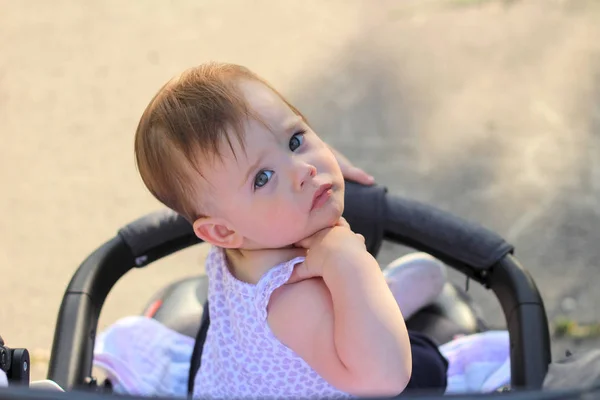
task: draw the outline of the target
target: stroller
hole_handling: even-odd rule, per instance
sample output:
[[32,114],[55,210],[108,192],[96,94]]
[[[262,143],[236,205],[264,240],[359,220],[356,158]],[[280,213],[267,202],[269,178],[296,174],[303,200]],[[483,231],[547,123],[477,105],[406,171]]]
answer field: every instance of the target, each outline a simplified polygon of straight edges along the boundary
[[[514,257],[514,248],[495,233],[428,205],[391,194],[382,186],[364,186],[347,181],[344,216],[355,232],[363,234],[369,252],[376,256],[385,240],[429,253],[493,292],[501,304],[510,338],[511,382],[512,389],[506,393],[451,395],[460,398],[499,396],[534,399],[578,397],[582,391],[540,391],[551,361],[549,328],[543,302],[533,279]],[[66,393],[42,393],[20,388],[0,390],[0,398],[29,399],[55,398],[100,399],[133,398],[104,392],[105,385],[99,384],[92,375],[93,352],[99,315],[106,297],[117,281],[131,269],[144,267],[161,258],[200,242],[187,221],[170,210],[162,210],[143,217],[121,228],[115,236],[97,249],[80,265],[66,289],[58,315],[48,374],[48,378],[65,389]],[[144,313],[177,332],[197,338],[190,370],[191,378],[200,367],[200,357],[210,318],[205,310],[207,295],[207,280],[204,275],[181,280],[166,287],[150,299]],[[406,321],[408,328],[425,334],[438,343],[446,343],[458,334],[470,334],[487,330],[486,323],[464,290],[448,282],[442,293],[436,301]],[[441,398],[438,393],[429,398]]]

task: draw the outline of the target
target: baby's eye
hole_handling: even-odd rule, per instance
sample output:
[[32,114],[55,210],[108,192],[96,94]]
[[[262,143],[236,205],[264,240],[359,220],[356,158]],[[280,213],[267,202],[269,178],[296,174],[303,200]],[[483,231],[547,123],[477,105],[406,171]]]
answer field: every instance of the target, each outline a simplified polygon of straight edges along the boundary
[[269,170],[261,170],[256,176],[254,182],[254,189],[258,189],[266,185],[270,179],[274,172]]
[[291,151],[294,151],[299,148],[302,144],[304,140],[304,136],[305,132],[299,132],[294,134],[291,138],[289,143],[289,147]]

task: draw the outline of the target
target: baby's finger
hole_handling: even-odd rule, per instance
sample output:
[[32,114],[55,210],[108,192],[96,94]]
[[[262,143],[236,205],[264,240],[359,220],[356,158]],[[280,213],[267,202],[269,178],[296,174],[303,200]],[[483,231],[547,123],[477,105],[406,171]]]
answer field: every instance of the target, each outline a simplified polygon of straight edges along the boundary
[[291,284],[307,279],[304,277],[306,268],[304,264],[305,263],[302,263],[295,266],[293,271],[290,277],[286,283],[287,284]]
[[309,240],[308,239],[304,239],[295,243],[294,246],[298,248],[308,249],[310,244]]
[[345,171],[344,176],[347,179],[365,185],[373,185],[375,181],[374,177],[370,175],[363,170],[357,167],[350,167]]
[[305,261],[301,263],[296,264],[292,273],[286,284],[292,284],[297,282],[315,277],[315,274],[310,271]]
[[336,224],[336,226],[347,227],[345,228],[350,228],[350,226],[349,224],[344,217],[340,217],[340,218]]

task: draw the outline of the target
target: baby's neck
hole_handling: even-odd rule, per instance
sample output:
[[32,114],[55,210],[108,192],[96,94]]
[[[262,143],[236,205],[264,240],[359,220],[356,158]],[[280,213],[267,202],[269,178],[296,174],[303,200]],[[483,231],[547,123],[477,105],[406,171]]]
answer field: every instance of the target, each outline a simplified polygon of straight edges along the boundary
[[256,284],[266,272],[277,265],[294,258],[306,255],[306,250],[300,248],[290,247],[288,248],[251,250],[241,249],[226,249],[227,262],[230,271],[238,280],[252,284]]

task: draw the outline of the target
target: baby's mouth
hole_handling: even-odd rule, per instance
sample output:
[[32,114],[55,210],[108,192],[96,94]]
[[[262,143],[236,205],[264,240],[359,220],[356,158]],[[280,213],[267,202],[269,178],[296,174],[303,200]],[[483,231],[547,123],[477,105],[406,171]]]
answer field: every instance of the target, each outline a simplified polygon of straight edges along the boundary
[[310,212],[321,207],[329,200],[332,194],[332,190],[333,186],[332,184],[321,184],[313,196],[313,200],[312,202]]

